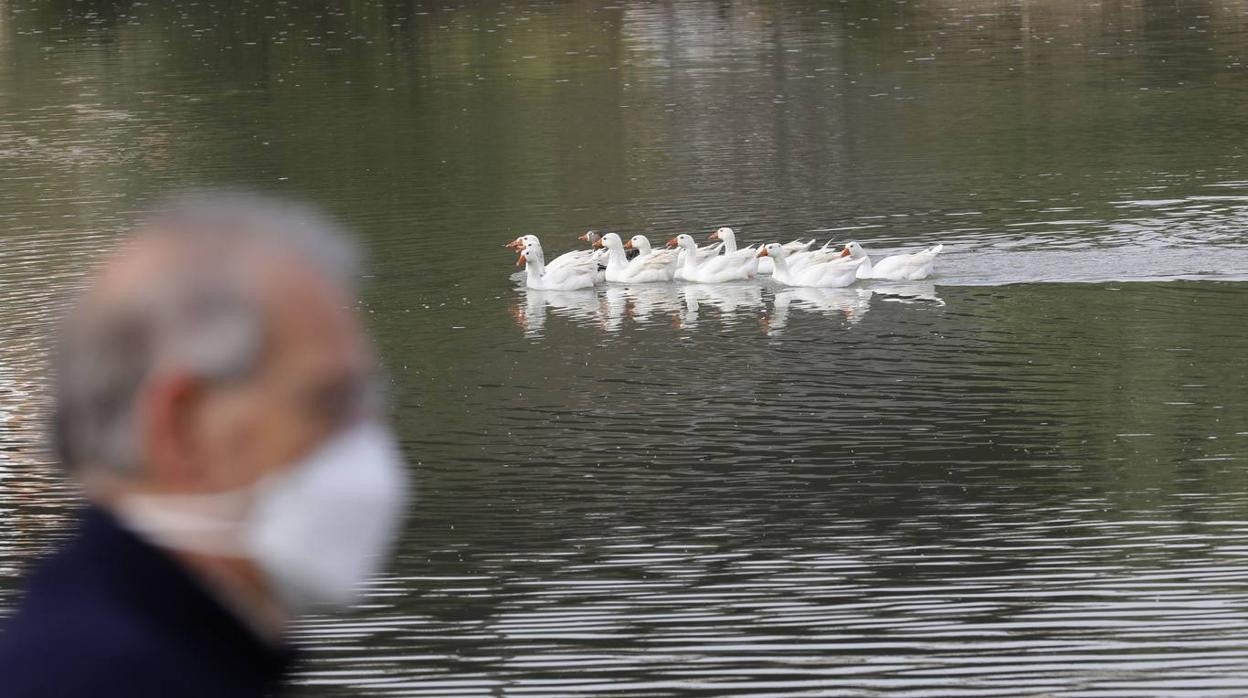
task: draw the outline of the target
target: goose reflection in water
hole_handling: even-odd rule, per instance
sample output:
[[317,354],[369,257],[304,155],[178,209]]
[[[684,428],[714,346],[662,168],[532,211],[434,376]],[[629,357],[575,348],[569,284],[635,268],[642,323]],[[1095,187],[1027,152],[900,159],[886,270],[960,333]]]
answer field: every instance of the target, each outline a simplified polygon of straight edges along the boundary
[[734,323],[737,315],[742,312],[760,309],[763,304],[762,287],[752,283],[732,283],[728,284],[688,284],[678,287],[684,299],[684,312],[681,319],[683,328],[696,326],[700,313],[708,307],[718,310],[722,322],[726,325]]
[[580,323],[604,322],[603,305],[598,293],[592,289],[573,291],[554,291],[523,288],[519,290],[520,295],[512,309],[513,318],[519,327],[529,336],[540,336],[544,330],[548,311]]
[[938,295],[936,285],[932,282],[917,281],[917,282],[878,283],[870,288],[872,292],[887,301],[907,303],[932,303],[938,306],[944,306],[945,302]]
[[[556,291],[521,288],[512,309],[514,321],[529,336],[543,335],[548,314],[555,314],[581,325],[596,327],[606,333],[614,334],[623,330],[629,321],[638,326],[667,323],[679,328],[694,328],[709,308],[727,326],[764,309],[764,286],[751,283],[715,284],[608,284],[601,290]],[[790,287],[776,290],[770,312],[760,320],[766,333],[773,335],[783,332],[789,320],[790,309],[795,306],[805,311],[845,320],[851,325],[860,322],[867,313],[873,296],[892,302],[945,304],[931,282],[878,283],[869,287],[833,288]]]
[[678,322],[684,305],[677,285],[662,283],[652,284],[618,285],[607,285],[604,294],[606,312],[605,329],[609,332],[618,332],[626,318],[639,325],[644,325],[663,320]]
[[771,313],[763,319],[763,326],[766,333],[773,336],[782,333],[787,326],[790,310],[794,305],[805,310],[829,316],[842,318],[852,325],[860,322],[869,310],[873,290],[868,288],[830,288],[794,287],[776,292]]

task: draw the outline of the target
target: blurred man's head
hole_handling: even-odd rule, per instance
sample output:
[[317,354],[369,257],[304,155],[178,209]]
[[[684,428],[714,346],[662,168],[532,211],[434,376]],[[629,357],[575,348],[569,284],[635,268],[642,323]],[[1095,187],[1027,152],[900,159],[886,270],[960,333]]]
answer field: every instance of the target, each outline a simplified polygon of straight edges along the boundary
[[[150,218],[95,276],[65,326],[58,351],[54,436],[62,461],[81,479],[89,496],[156,541],[191,555],[228,560],[236,571],[283,596],[284,575],[301,560],[274,562],[265,556],[301,557],[293,528],[312,526],[312,515],[333,526],[337,505],[346,518],[386,517],[384,489],[402,488],[393,481],[393,467],[372,466],[391,457],[387,435],[378,430],[373,355],[355,312],[356,252],[332,224],[310,210],[284,202],[236,195],[179,199]],[[326,553],[324,549],[301,551],[307,557]],[[367,513],[370,497],[381,510]],[[279,554],[257,548],[285,547]],[[333,493],[332,479],[344,480]]]

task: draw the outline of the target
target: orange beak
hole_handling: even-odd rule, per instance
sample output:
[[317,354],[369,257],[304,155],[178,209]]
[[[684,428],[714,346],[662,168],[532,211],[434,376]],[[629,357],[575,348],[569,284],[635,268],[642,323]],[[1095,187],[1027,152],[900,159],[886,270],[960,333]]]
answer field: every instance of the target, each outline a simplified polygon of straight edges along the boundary
[[851,253],[847,247],[846,246],[840,256],[840,257],[844,257],[851,256]]
[[719,240],[720,238],[718,231],[714,232],[713,232],[708,236],[707,240],[709,241],[714,240]]
[[600,239],[594,241],[592,245],[593,248],[602,248],[605,246],[604,245],[601,238],[598,238]]
[[633,249],[633,245],[631,240],[627,241],[623,244],[623,248],[626,249]]
[[526,266],[527,261],[525,257],[522,252],[518,257],[516,264],[517,267]]
[[759,257],[768,257],[770,256],[767,248],[765,247],[760,249],[760,250],[756,256]]
[[512,241],[504,245],[505,248],[516,250],[520,250],[523,244],[521,238],[517,238]]
[[678,246],[678,242],[677,238],[672,238],[665,243],[665,247],[669,248],[673,248]]

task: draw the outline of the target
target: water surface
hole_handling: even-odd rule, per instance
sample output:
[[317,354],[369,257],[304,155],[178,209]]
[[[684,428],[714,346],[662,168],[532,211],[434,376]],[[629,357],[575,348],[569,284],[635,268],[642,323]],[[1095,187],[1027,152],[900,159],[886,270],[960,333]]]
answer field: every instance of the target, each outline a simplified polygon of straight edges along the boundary
[[[311,618],[297,629],[310,657],[297,679],[300,695],[654,694],[1199,696],[1240,695],[1248,678],[1248,352],[1248,175],[1245,171],[1247,5],[1241,2],[847,2],[824,7],[778,2],[405,3],[401,2],[187,4],[0,0],[0,602],[11,608],[22,568],[63,534],[75,508],[73,493],[39,445],[47,385],[43,362],[52,320],[98,256],[160,192],[189,186],[240,185],[314,198],[358,232],[374,260],[363,303],[391,378],[395,413],[420,496],[395,563],[352,614]],[[552,252],[575,247],[583,229],[701,235],[730,224],[743,240],[854,239],[883,252],[944,242],[948,249],[931,281],[811,292],[755,283],[610,288],[562,295],[517,289],[503,241],[533,231]]]

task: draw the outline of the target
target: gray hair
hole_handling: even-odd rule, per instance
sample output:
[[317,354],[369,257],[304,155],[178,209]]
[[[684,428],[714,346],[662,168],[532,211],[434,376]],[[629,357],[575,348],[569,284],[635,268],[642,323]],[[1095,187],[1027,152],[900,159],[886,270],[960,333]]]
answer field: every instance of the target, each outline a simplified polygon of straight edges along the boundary
[[135,243],[153,241],[165,249],[159,273],[143,279],[143,286],[92,303],[90,290],[61,331],[54,359],[56,383],[51,431],[54,449],[66,467],[101,466],[117,474],[133,474],[141,467],[135,409],[143,385],[154,369],[168,366],[214,383],[245,378],[261,363],[267,337],[268,322],[256,291],[264,260],[295,258],[346,290],[353,291],[359,262],[356,248],[336,225],[312,208],[283,200],[239,193],[201,193],[171,199],[137,227]]

